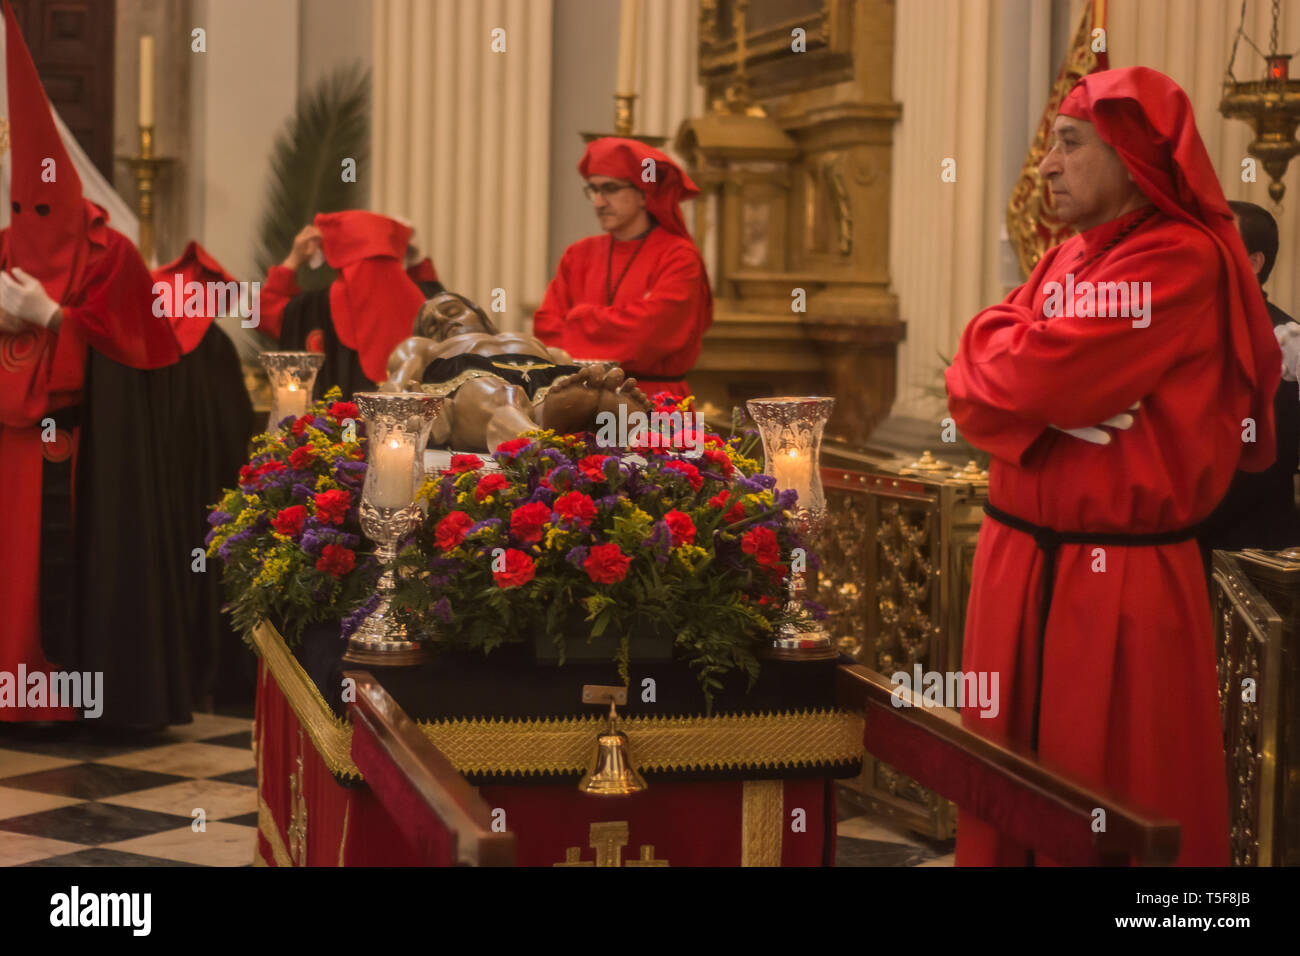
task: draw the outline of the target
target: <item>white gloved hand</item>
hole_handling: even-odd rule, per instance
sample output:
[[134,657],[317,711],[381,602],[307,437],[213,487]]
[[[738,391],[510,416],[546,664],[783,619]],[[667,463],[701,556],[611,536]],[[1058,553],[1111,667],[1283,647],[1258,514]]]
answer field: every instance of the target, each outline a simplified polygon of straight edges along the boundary
[[1137,411],[1140,407],[1140,400],[1131,406],[1128,411],[1120,413],[1094,426],[1071,429],[1064,429],[1054,425],[1049,427],[1091,443],[1102,445],[1109,444],[1112,439],[1110,434],[1102,429],[1109,427],[1122,430],[1131,428],[1135,420],[1134,416],[1128,413]]
[[60,306],[46,294],[41,282],[17,267],[13,267],[9,273],[0,273],[0,306],[7,314],[47,328]]
[[1283,354],[1282,371],[1282,378],[1287,381],[1297,381],[1300,377],[1300,324],[1294,321],[1274,327],[1274,333]]

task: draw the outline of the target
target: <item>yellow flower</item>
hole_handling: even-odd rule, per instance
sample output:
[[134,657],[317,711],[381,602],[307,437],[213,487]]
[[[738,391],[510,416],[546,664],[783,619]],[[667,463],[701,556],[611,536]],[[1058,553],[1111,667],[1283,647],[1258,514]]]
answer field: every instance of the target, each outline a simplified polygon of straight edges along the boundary
[[323,475],[318,477],[315,486],[315,491],[319,493],[324,491],[338,489],[339,487],[338,483],[329,477]]
[[557,548],[563,548],[565,543],[564,539],[568,532],[564,529],[559,527],[550,527],[545,534],[544,547],[549,550],[553,550]]

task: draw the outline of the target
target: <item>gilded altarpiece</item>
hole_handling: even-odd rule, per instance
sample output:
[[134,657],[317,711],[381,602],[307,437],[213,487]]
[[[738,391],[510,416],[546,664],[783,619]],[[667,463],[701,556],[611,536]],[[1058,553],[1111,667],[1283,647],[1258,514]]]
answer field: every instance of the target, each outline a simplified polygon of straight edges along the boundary
[[700,0],[699,62],[709,113],[684,122],[674,142],[704,194],[695,204],[695,236],[710,269],[715,291],[714,322],[689,381],[699,400],[725,413],[750,398],[782,394],[827,394],[838,400],[826,433],[859,447],[890,411],[895,393],[897,347],[905,330],[888,278],[888,242],[892,129],[902,110],[892,99],[893,4],[884,0]]

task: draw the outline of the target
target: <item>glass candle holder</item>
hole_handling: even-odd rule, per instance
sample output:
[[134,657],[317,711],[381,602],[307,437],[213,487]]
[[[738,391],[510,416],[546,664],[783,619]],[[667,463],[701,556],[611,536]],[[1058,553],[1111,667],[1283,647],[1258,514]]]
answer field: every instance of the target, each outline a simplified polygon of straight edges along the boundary
[[434,422],[442,407],[443,398],[419,392],[372,392],[353,395],[365,425],[368,442],[368,464],[359,511],[362,530],[376,545],[376,556],[385,567],[376,586],[380,602],[351,637],[344,661],[375,666],[403,666],[421,663],[427,656],[427,647],[390,610],[395,581],[390,565],[396,557],[396,543],[417,526],[423,514],[415,498],[424,477],[424,452]]
[[303,351],[299,352],[262,352],[259,358],[268,375],[272,396],[267,425],[267,432],[275,432],[285,417],[304,415],[312,403],[312,395],[316,377],[324,362],[324,354]]
[[[748,411],[759,429],[765,456],[765,473],[776,478],[775,491],[795,490],[798,498],[788,520],[810,544],[820,532],[825,522],[825,497],[820,475],[820,450],[824,429],[834,405],[834,398],[813,396],[755,399],[747,402]],[[786,611],[798,618],[798,622],[783,625],[768,651],[770,657],[789,660],[822,660],[837,656],[828,634],[810,618],[802,600],[806,573],[794,570],[792,561],[792,570],[787,580],[788,596]]]

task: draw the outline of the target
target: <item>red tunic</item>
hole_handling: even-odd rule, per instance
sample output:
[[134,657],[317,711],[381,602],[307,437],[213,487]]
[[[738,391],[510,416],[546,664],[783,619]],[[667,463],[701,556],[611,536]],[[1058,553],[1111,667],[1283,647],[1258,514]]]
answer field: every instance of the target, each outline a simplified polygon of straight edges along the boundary
[[[41,647],[39,609],[39,571],[43,459],[62,460],[75,455],[80,431],[56,432],[56,442],[42,442],[41,420],[51,412],[80,403],[87,349],[92,347],[118,362],[140,368],[156,368],[176,361],[180,352],[166,319],[153,317],[152,280],[134,245],[119,233],[101,225],[92,229],[88,257],[78,289],[69,289],[63,298],[64,319],[57,334],[30,324],[16,334],[0,333],[0,463],[0,528],[5,529],[0,544],[0,671],[16,675],[20,662],[29,672],[52,670]],[[72,719],[76,712],[65,708],[0,708],[0,721]],[[5,232],[0,235],[0,267],[10,267]]]
[[[1242,385],[1228,343],[1222,259],[1207,233],[1158,213],[1094,262],[1086,262],[1142,210],[1072,237],[1046,254],[1027,283],[970,321],[947,377],[950,411],[966,439],[991,453],[989,501],[1017,517],[1060,531],[1146,533],[1184,529],[1206,517],[1224,494],[1243,454],[1243,419],[1250,415],[1251,391]],[[1165,545],[1104,548],[1104,571],[1093,544],[1061,545],[1043,652],[1039,755],[1043,762],[1182,824],[1181,865],[1227,865],[1228,815],[1213,636],[1205,577],[1196,542]],[[965,714],[969,726],[1000,732],[1027,745],[1032,721],[1043,555],[1030,536],[987,518],[981,525],[964,644],[963,670],[998,672],[1002,707],[994,719]],[[1149,281],[1150,326],[1136,329],[1131,318],[1044,317],[1045,283],[1065,281],[1066,272],[1081,281]],[[998,839],[991,827],[963,813],[958,826],[957,863],[1022,865],[1026,852]],[[1130,430],[1110,430],[1111,444],[1095,445],[1049,428],[1095,426],[1142,400]],[[1257,438],[1271,442],[1272,423],[1259,422]]]
[[[607,359],[619,362],[650,393],[665,391],[684,397],[690,393],[684,378],[699,357],[703,335],[712,323],[712,302],[705,268],[692,240],[657,227],[643,240],[614,241],[608,234],[581,239],[566,250],[534,319],[534,335],[547,345],[565,349],[576,359]],[[606,275],[611,286],[619,284],[611,304],[607,304]]]

